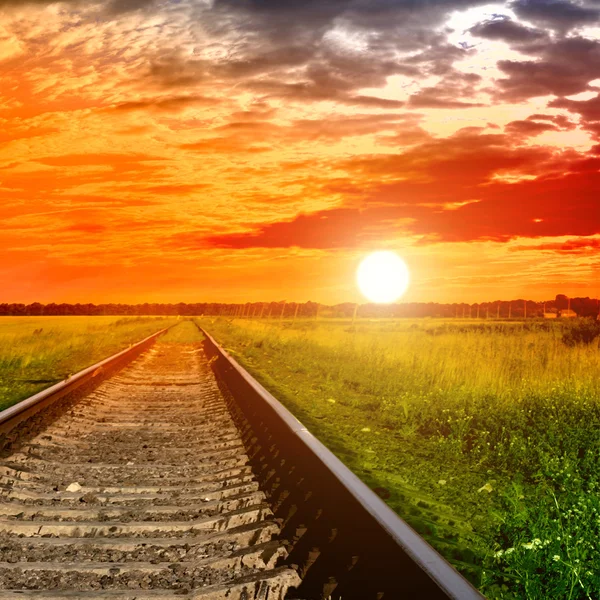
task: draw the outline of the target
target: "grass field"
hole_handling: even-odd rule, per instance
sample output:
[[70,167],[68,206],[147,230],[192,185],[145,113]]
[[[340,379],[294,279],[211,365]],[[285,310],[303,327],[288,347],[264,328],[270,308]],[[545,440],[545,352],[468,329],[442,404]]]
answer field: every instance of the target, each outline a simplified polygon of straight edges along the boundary
[[597,339],[590,344],[578,343],[578,324],[541,321],[520,322],[415,320],[369,322],[261,321],[213,319],[203,318],[198,321],[371,487],[491,599],[600,599],[600,353]]
[[158,345],[165,344],[200,344],[204,339],[204,337],[195,324],[190,320],[181,320],[176,326],[172,328],[166,333],[158,338],[157,343]]
[[0,317],[0,411],[27,397],[66,378],[70,375],[107,357],[143,339],[149,335],[175,322],[175,318],[147,317],[97,317],[72,316],[68,317]]

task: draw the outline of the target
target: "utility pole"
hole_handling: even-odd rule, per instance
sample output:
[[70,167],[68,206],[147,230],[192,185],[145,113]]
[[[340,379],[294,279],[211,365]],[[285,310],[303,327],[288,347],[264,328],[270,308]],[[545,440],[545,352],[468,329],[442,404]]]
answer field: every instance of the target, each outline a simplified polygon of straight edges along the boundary
[[298,303],[296,303],[294,315],[293,320],[294,323],[297,317],[300,304]]
[[280,320],[283,320],[284,316],[285,309],[286,303],[286,302],[284,299],[282,309],[280,317]]
[[497,307],[497,319],[499,319],[500,313],[500,302],[498,302]]
[[511,319],[512,306],[512,302],[509,302],[509,306],[508,319]]
[[352,324],[354,324],[357,316],[357,313],[359,305],[360,304],[356,303],[355,306],[353,315]]

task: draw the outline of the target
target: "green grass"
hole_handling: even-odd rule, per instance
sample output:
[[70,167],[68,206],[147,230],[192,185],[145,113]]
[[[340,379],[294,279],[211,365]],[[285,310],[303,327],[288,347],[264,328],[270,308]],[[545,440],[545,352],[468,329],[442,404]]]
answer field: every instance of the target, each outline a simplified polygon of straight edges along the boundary
[[292,322],[206,319],[199,322],[292,411],[356,473],[490,598],[497,599],[596,599],[600,597],[600,367],[599,343],[567,345],[574,323],[416,320],[359,322],[303,321]]
[[97,317],[72,316],[68,317],[0,317],[0,411],[29,396],[64,379],[73,374],[135,343],[175,322],[175,318],[147,317]]

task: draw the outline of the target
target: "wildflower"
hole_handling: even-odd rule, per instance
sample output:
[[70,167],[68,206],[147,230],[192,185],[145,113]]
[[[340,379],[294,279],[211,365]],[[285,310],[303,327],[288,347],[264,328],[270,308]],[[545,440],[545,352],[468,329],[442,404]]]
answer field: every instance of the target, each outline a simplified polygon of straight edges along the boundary
[[448,482],[446,480],[442,479],[441,478],[438,482],[439,485],[444,485]]
[[371,431],[369,427],[365,427],[360,430],[363,432],[369,432]]
[[529,550],[534,548],[534,544],[532,543],[523,543],[522,545],[524,548]]
[[514,547],[510,547],[512,548],[508,548],[505,552],[505,554],[509,554],[513,552],[514,552]]
[[555,562],[560,560],[561,557],[559,555],[555,555],[554,554],[553,559]]
[[501,557],[504,553],[505,552],[501,549],[502,550],[496,551],[494,555],[496,558]]

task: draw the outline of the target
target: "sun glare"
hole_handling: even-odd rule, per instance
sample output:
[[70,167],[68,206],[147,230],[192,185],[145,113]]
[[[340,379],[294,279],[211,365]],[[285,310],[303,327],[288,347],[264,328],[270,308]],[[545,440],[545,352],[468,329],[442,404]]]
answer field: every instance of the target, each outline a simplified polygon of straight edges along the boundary
[[360,291],[371,301],[377,303],[389,303],[393,302],[402,296],[408,287],[410,278],[408,268],[404,261],[396,253],[389,251],[380,251],[371,254],[364,259],[359,266],[357,273],[357,281]]

